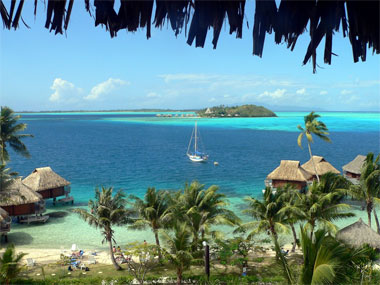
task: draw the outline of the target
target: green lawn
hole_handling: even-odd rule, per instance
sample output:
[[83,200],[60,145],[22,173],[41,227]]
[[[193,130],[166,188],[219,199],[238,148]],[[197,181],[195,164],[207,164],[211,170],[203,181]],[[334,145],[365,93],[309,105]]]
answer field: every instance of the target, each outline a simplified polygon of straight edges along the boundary
[[[43,266],[36,266],[32,268],[28,268],[21,274],[20,279],[14,281],[18,284],[101,284],[102,280],[106,280],[108,285],[111,280],[118,280],[117,284],[128,284],[134,279],[133,275],[129,272],[125,264],[122,271],[116,271],[113,265],[94,264],[89,266],[90,271],[76,270],[69,272],[66,266],[55,264],[50,264]],[[211,264],[211,279],[213,284],[244,284],[255,282],[269,282],[271,283],[284,282],[285,280],[281,274],[281,270],[273,258],[269,257],[263,259],[258,266],[254,265],[249,265],[248,272],[248,276],[244,278],[241,277],[241,269],[236,266],[225,266],[218,264]],[[147,280],[156,280],[160,277],[169,277],[176,280],[176,270],[169,264],[165,264],[157,267],[147,274]],[[184,273],[184,280],[191,279],[196,280],[199,285],[205,282],[204,266],[191,266],[191,268]]]

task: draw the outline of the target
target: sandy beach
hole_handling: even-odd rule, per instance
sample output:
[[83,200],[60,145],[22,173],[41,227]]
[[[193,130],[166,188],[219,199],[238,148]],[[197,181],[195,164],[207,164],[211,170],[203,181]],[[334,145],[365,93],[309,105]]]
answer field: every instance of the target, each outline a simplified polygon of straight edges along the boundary
[[[69,256],[71,255],[71,249],[65,249],[64,250],[58,249],[45,249],[25,248],[20,249],[16,249],[17,254],[22,252],[28,254],[22,259],[26,263],[29,258],[33,259],[36,265],[42,265],[56,263],[60,260],[61,253],[62,254]],[[89,255],[96,252],[96,255],[94,255],[96,262],[102,264],[112,264],[110,257],[110,255],[107,251],[86,251],[84,248],[84,254],[82,259],[85,264],[88,259]],[[0,252],[0,256],[4,252],[4,248]]]

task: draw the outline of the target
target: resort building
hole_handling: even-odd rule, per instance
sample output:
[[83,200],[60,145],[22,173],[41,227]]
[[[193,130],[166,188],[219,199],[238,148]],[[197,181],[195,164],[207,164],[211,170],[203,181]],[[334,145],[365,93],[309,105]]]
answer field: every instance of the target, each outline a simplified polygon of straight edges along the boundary
[[301,167],[313,175],[313,179],[316,179],[316,175],[315,170],[313,164],[314,161],[314,163],[318,176],[320,176],[328,172],[331,172],[336,174],[340,174],[340,171],[339,171],[322,157],[323,156],[313,156],[313,161],[311,159],[308,162],[304,163]]
[[265,185],[274,189],[285,186],[287,184],[293,185],[296,189],[303,190],[307,187],[308,183],[312,180],[313,175],[307,171],[301,166],[299,161],[287,160],[281,160],[280,166],[279,166],[268,175],[265,181]]
[[33,190],[37,192],[45,199],[53,198],[54,205],[57,197],[66,195],[66,197],[58,201],[65,202],[73,202],[73,197],[69,197],[70,189],[70,182],[66,180],[53,171],[50,167],[44,167],[40,168],[37,168],[28,176],[22,182]]
[[11,219],[9,216],[8,211],[7,213],[4,209],[0,208],[0,241],[2,241],[3,235],[5,240],[7,243],[7,235],[10,230],[11,223]]
[[366,156],[362,155],[357,155],[355,159],[347,164],[343,166],[343,176],[354,184],[359,184],[360,177],[361,173],[361,170],[365,162]]
[[14,180],[5,193],[4,192],[0,194],[0,207],[4,210],[11,216],[17,216],[21,217],[36,214],[42,214],[45,210],[45,202],[40,194],[37,193],[27,186],[21,182],[21,177]]
[[336,238],[351,246],[356,247],[360,247],[366,244],[374,248],[380,249],[380,235],[375,231],[371,228],[360,218],[358,221],[338,231],[336,235]]

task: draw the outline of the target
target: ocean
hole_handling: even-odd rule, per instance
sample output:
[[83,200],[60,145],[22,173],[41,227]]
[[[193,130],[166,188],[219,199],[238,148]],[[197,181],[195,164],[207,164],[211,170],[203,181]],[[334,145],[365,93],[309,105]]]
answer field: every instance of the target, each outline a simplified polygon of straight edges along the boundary
[[[98,186],[112,186],[116,189],[122,189],[128,194],[143,196],[148,187],[176,190],[183,189],[185,183],[197,180],[208,187],[214,184],[218,185],[221,192],[227,195],[232,209],[239,215],[244,207],[243,197],[248,196],[260,197],[266,175],[278,166],[282,159],[298,160],[303,163],[310,159],[306,145],[301,149],[297,146],[298,124],[302,125],[305,112],[277,112],[278,117],[270,118],[233,118],[201,119],[176,117],[168,118],[156,117],[154,112],[90,112],[79,113],[22,113],[21,121],[28,124],[27,133],[33,134],[35,138],[26,138],[25,142],[32,156],[29,160],[10,151],[11,158],[10,167],[24,177],[28,175],[37,167],[49,166],[60,175],[71,182],[71,192],[75,199],[74,206],[53,206],[51,201],[47,201],[47,211],[51,216],[46,224],[20,225],[14,223],[8,239],[18,247],[39,248],[69,248],[74,243],[83,249],[104,248],[100,231],[89,226],[70,210],[76,207],[83,207],[94,195],[94,189]],[[312,147],[313,154],[322,156],[339,170],[359,154],[365,155],[369,152],[380,153],[380,113],[320,112],[321,120],[328,126],[332,143],[327,143],[315,137]],[[209,163],[193,163],[185,156],[195,120],[197,120],[203,144],[209,156]],[[117,227],[115,231],[116,242],[121,245],[137,240],[147,240],[153,242],[153,235],[148,231],[132,231],[124,227]],[[339,226],[346,225],[358,219],[357,217],[349,220],[339,221]],[[352,209],[359,216],[365,217],[365,213],[357,209]],[[219,166],[214,166],[213,161],[218,161]]]

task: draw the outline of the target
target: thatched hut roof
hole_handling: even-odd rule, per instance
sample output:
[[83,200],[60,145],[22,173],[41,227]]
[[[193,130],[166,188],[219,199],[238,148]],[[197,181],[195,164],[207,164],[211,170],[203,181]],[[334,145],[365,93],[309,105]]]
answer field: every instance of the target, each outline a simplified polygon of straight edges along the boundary
[[37,168],[28,176],[23,180],[23,183],[35,191],[40,191],[48,189],[52,189],[61,187],[66,186],[70,184],[70,182],[66,180],[53,171],[50,167],[44,167],[40,168]]
[[7,212],[3,209],[0,207],[0,223],[4,220],[8,218],[9,216],[8,212]]
[[[191,45],[195,41],[195,47],[203,47],[209,28],[213,27],[213,36],[212,45],[216,48],[221,30],[227,17],[230,34],[235,33],[237,38],[242,38],[243,24],[253,27],[253,55],[262,56],[266,34],[275,33],[274,39],[277,44],[285,42],[288,48],[293,50],[300,35],[306,32],[310,35],[310,42],[303,63],[307,63],[312,58],[314,73],[316,68],[316,50],[321,42],[325,42],[324,55],[324,62],[331,64],[333,36],[335,32],[339,30],[341,24],[344,37],[348,36],[352,48],[354,63],[360,59],[365,62],[367,47],[373,48],[373,52],[380,53],[380,25],[379,21],[380,9],[379,1],[332,0],[328,1],[312,0],[281,0],[278,7],[275,0],[256,0],[254,19],[250,19],[254,24],[245,23],[245,0],[225,1],[183,0],[159,0],[133,1],[121,0],[116,5],[120,10],[115,11],[115,0],[84,0],[86,10],[90,13],[95,10],[95,26],[103,25],[113,38],[122,29],[133,32],[140,28],[146,28],[146,35],[149,39],[151,35],[151,23],[157,28],[162,28],[167,20],[176,35],[182,32],[183,28],[188,32],[187,44]],[[68,28],[74,0],[47,0],[45,28],[60,34]],[[8,8],[0,1],[0,13],[5,27],[9,29],[18,27],[21,17],[24,0],[20,0],[16,6],[17,0],[12,0]],[[35,15],[39,1],[35,0]]]
[[362,155],[357,155],[354,160],[343,166],[343,171],[344,171],[356,174],[361,174],[361,170],[366,159],[366,156]]
[[355,247],[359,247],[365,244],[367,244],[375,248],[380,248],[380,235],[366,224],[365,224],[360,217],[359,221],[358,221],[342,229],[336,234],[336,238],[350,245]]
[[267,176],[267,179],[276,180],[294,181],[305,182],[311,179],[312,178],[312,174],[308,172],[300,166],[300,162],[298,161],[286,160],[281,160],[280,166],[279,166]]
[[38,202],[42,200],[42,196],[21,182],[21,178],[16,178],[12,183],[6,190],[0,193],[0,206],[13,206]]
[[[313,156],[313,159],[316,169],[318,175],[322,175],[328,172],[337,173],[335,174],[340,174],[340,172],[322,157],[320,156]],[[302,168],[314,175],[315,175],[315,173],[312,160],[310,158],[310,160],[302,165]]]

